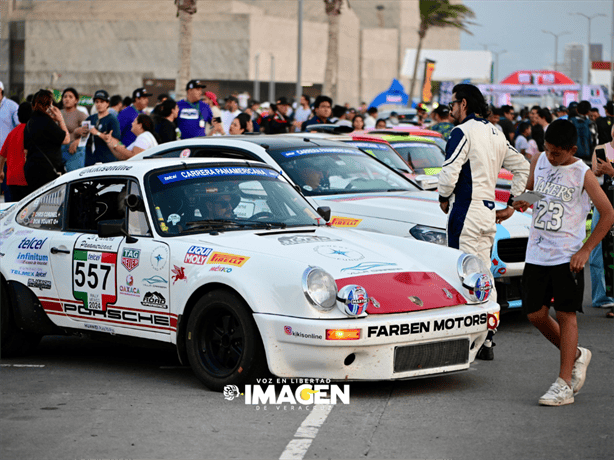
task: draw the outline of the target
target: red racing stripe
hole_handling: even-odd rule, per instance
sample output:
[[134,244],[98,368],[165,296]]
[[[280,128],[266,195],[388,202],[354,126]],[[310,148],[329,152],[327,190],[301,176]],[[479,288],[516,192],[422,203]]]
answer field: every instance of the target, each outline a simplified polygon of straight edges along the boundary
[[378,309],[370,301],[367,308],[367,314],[384,314],[425,310],[466,304],[467,302],[462,295],[440,276],[432,272],[403,272],[401,273],[392,273],[365,275],[336,280],[339,289],[350,284],[356,284],[365,288],[369,297],[374,299],[380,304]]

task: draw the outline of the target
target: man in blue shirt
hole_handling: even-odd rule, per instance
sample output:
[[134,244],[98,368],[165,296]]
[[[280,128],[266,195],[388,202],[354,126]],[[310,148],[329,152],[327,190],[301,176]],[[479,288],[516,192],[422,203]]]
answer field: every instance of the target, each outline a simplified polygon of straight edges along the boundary
[[2,82],[0,82],[0,149],[11,130],[20,124],[17,116],[18,104],[4,96],[4,86]]
[[314,104],[314,108],[315,116],[311,118],[302,124],[302,132],[309,131],[309,126],[315,124],[325,124],[330,123],[330,118],[332,111],[332,99],[329,97],[324,95],[320,95],[316,97]]
[[176,123],[181,132],[182,139],[187,139],[206,135],[205,130],[206,123],[211,123],[213,118],[211,108],[201,100],[202,96],[202,88],[207,87],[196,80],[190,80],[186,86],[186,98],[178,102],[179,112]]
[[149,104],[149,97],[153,95],[147,92],[146,88],[141,87],[133,91],[132,97],[133,103],[121,111],[117,117],[121,131],[121,141],[123,145],[128,146],[137,138],[132,132],[131,129],[133,121],[138,117]]

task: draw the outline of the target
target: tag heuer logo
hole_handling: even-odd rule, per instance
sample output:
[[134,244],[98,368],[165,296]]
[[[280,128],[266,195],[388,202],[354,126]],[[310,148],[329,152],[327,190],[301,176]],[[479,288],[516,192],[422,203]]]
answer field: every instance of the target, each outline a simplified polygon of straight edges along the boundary
[[129,271],[131,271],[139,265],[140,250],[134,249],[124,249],[123,252],[121,262],[124,267]]

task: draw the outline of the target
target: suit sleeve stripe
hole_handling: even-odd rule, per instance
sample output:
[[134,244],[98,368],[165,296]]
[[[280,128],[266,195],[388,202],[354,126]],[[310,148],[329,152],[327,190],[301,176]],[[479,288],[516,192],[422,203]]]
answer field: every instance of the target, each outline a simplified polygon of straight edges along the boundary
[[467,142],[467,141],[463,136],[463,140],[462,144],[455,149],[452,156],[443,163],[443,167],[444,167],[454,162],[460,153],[463,149]]

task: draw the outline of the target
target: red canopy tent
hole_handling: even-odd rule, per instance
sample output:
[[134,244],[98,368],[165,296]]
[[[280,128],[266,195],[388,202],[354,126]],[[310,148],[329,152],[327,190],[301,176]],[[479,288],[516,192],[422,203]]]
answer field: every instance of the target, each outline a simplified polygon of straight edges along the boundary
[[523,70],[512,73],[499,83],[503,85],[509,84],[510,85],[577,85],[574,81],[562,73],[557,71],[549,70]]

